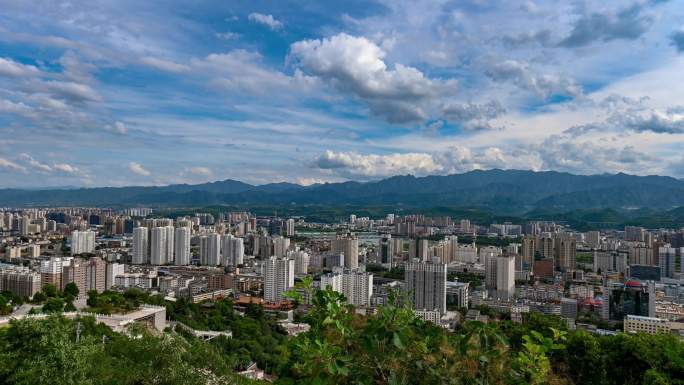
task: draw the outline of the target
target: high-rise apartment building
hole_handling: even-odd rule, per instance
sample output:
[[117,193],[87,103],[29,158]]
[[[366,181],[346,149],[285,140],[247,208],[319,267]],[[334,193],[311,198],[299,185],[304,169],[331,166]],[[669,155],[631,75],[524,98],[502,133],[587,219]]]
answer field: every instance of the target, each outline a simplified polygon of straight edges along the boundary
[[330,286],[332,290],[336,291],[344,295],[349,303],[356,306],[369,306],[371,297],[373,293],[373,274],[354,270],[344,269],[335,269],[334,273],[329,273],[321,276],[321,290]]
[[243,238],[235,237],[231,235],[224,236],[222,241],[223,263],[221,263],[225,266],[237,266],[243,264],[244,254],[244,242]]
[[359,255],[358,248],[358,238],[350,234],[342,236],[338,236],[337,239],[332,240],[331,249],[331,254],[340,254],[344,255],[344,266],[351,269],[358,269],[358,259]]
[[308,274],[308,268],[310,260],[309,254],[301,250],[293,251],[288,252],[287,256],[295,261],[295,275],[301,276]]
[[378,262],[390,268],[393,267],[394,252],[393,247],[394,246],[392,238],[390,234],[383,234],[379,241],[378,258]]
[[85,296],[88,290],[95,290],[100,293],[107,289],[107,281],[106,277],[107,269],[107,263],[99,257],[92,257],[86,263],[86,280],[85,284],[87,291],[80,294]]
[[294,259],[271,257],[264,261],[263,269],[264,283],[264,300],[268,302],[275,303],[284,300],[283,293],[294,286]]
[[19,267],[12,267],[0,269],[0,291],[9,291],[18,296],[30,298],[41,289],[41,276],[37,273],[33,272],[28,269]]
[[59,289],[63,290],[70,283],[75,283],[79,290],[79,296],[85,296],[88,290],[87,281],[87,271],[88,263],[84,259],[78,258],[74,258],[69,265],[63,265],[62,272],[62,287]]
[[58,289],[62,287],[62,276],[63,266],[70,264],[71,258],[52,257],[48,260],[42,261],[40,269],[41,277],[41,286],[43,287],[48,284],[52,284]]
[[149,231],[147,227],[138,227],[133,229],[132,252],[132,264],[144,264],[149,263]]
[[410,262],[406,264],[405,275],[406,290],[416,310],[435,310],[445,314],[446,311],[446,293],[447,265],[442,263],[430,262]]
[[179,227],[175,229],[174,242],[174,264],[182,266],[188,265],[190,264],[191,256],[190,252],[191,250],[191,229],[187,227]]
[[220,234],[213,233],[205,235],[200,238],[200,264],[207,266],[216,266],[220,264],[220,255],[221,245],[220,238],[221,238]]
[[167,231],[165,227],[155,227],[150,230],[150,263],[153,265],[165,265],[167,256]]
[[294,219],[290,218],[285,223],[285,235],[288,237],[294,237],[295,235],[295,223]]
[[512,256],[502,256],[504,255],[495,257],[496,265],[496,295],[498,299],[507,301],[512,300],[515,295],[515,258]]
[[174,262],[175,250],[175,229],[172,224],[168,224],[164,227],[166,231],[166,249],[165,264],[171,264]]
[[563,271],[567,270],[574,269],[576,265],[576,241],[573,236],[565,235],[558,235],[555,241],[555,268]]
[[73,231],[71,235],[71,256],[86,253],[92,253],[95,248],[95,231]]
[[280,258],[285,257],[290,246],[290,239],[285,237],[280,236],[276,236],[272,238],[273,248],[273,255]]
[[[663,246],[658,248],[659,264],[661,272],[661,278],[665,277],[670,278],[674,277],[675,270],[676,248],[668,246]],[[684,247],[680,249],[684,252]],[[681,265],[684,266],[684,263]]]

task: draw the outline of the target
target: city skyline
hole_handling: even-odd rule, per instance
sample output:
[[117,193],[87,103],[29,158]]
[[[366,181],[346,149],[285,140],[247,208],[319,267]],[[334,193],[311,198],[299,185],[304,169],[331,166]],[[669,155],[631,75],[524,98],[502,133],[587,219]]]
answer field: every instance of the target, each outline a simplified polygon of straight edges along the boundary
[[684,13],[681,1],[640,1],[627,2],[575,2],[560,5],[542,0],[496,5],[483,2],[320,2],[304,5],[293,2],[197,2],[189,6],[172,8],[157,2],[80,2],[32,4],[5,0],[0,21],[0,173],[4,187],[101,186],[161,185],[232,179],[255,184],[284,181],[305,184],[351,180],[375,180],[394,175],[442,175],[490,168],[563,171],[578,174],[622,173],[684,177],[684,101]]

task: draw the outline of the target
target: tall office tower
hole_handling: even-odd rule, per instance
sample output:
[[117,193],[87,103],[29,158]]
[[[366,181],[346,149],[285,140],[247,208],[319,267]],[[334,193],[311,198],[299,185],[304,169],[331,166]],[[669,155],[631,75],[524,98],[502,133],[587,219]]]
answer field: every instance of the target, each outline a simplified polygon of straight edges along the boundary
[[480,261],[485,267],[485,287],[490,296],[494,296],[496,291],[497,285],[497,258],[500,254],[488,253],[483,255],[484,257],[483,259],[481,255]]
[[225,235],[222,242],[223,262],[223,266],[237,266],[243,264],[244,254],[244,242],[243,238],[238,238],[231,235]]
[[[86,287],[88,291],[95,290],[99,293],[103,292],[107,289],[106,282],[107,263],[102,258],[98,257],[94,257],[89,259],[86,263]],[[87,292],[85,293],[78,293],[81,295],[85,295]]]
[[191,246],[191,229],[188,227],[179,227],[175,229],[174,241],[174,255],[175,253],[174,262],[175,265],[185,266],[190,264],[191,256],[190,250]]
[[[661,272],[661,278],[665,277],[670,278],[674,277],[675,270],[675,266],[676,248],[671,247],[669,245],[663,246],[658,248],[659,260],[659,264]],[[681,249],[684,251],[684,248]]]
[[354,270],[344,269],[335,269],[334,273],[329,273],[321,276],[321,289],[326,289],[328,285],[333,290],[343,294],[346,298],[348,303],[357,306],[369,306],[371,297],[373,293],[373,274]]
[[351,214],[349,218],[349,223],[351,224],[355,224],[356,222],[357,216],[355,214]]
[[295,261],[295,275],[299,275],[299,276],[308,274],[308,268],[310,260],[309,254],[301,250],[291,251],[287,253],[287,257]]
[[132,264],[145,264],[149,262],[149,243],[148,236],[149,232],[147,227],[138,227],[133,229],[132,252]]
[[290,239],[281,236],[277,236],[272,238],[273,246],[273,255],[280,258],[285,257],[289,248],[290,244]]
[[331,249],[331,254],[340,254],[344,255],[344,266],[351,269],[355,269],[358,268],[358,239],[354,236],[350,234],[342,236],[338,236],[336,240],[332,240]]
[[393,257],[394,255],[392,238],[390,234],[383,234],[379,241],[378,262],[390,268],[393,267]]
[[555,267],[563,271],[573,269],[575,269],[576,263],[576,242],[573,237],[566,235],[561,235],[556,238],[555,245]]
[[471,225],[469,220],[467,219],[464,219],[460,220],[460,226],[459,224],[460,230],[461,232],[466,233],[470,232],[471,230]]
[[86,253],[92,253],[95,248],[95,232],[91,231],[73,231],[71,235],[71,255]]
[[447,265],[442,263],[430,262],[410,262],[406,264],[405,275],[406,290],[416,310],[436,310],[442,313],[446,313],[446,295]]
[[291,218],[287,220],[285,224],[285,235],[288,237],[294,237],[295,235],[295,223],[294,219]]
[[205,235],[200,238],[200,261],[201,265],[208,266],[216,266],[220,264],[220,250],[221,246],[220,241],[220,235],[215,233],[210,233],[212,234]]
[[155,227],[150,230],[150,263],[153,265],[162,265],[166,264],[167,250],[167,238],[166,240],[167,231],[165,227]]
[[270,257],[264,261],[263,269],[264,283],[264,301],[274,303],[284,300],[283,293],[294,286],[294,265],[295,261],[287,258]]
[[498,256],[495,258],[496,262],[496,294],[499,299],[508,301],[513,299],[515,295],[515,258],[512,256]]
[[168,264],[174,262],[175,248],[175,228],[171,225],[165,226],[166,234],[166,263]]

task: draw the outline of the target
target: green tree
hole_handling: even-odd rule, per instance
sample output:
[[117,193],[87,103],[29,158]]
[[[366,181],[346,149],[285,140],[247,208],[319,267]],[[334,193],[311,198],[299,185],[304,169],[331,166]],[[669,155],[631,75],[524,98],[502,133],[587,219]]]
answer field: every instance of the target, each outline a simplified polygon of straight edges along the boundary
[[42,308],[42,312],[47,313],[62,312],[64,308],[64,302],[65,301],[60,298],[49,298],[46,303]]
[[69,282],[64,288],[63,294],[67,295],[72,297],[70,298],[77,298],[79,294],[79,290],[77,285],[73,282]]
[[58,295],[58,291],[55,285],[51,284],[46,284],[42,289],[42,290],[46,297],[51,298],[57,297]]

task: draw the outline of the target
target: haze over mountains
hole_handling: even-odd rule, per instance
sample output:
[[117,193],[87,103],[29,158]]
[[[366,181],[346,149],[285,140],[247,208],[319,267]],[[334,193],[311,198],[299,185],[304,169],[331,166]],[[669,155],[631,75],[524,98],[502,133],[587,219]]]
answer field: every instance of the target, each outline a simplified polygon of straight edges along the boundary
[[545,172],[494,169],[443,176],[416,177],[412,176],[397,176],[373,182],[348,182],[319,184],[304,186],[288,183],[275,183],[256,186],[233,180],[227,180],[194,185],[185,184],[154,187],[117,187],[37,190],[11,189],[0,190],[0,206],[120,206],[141,205],[175,207],[202,206],[219,204],[248,205],[318,204],[323,205],[401,205],[411,207],[432,207],[441,205],[482,207],[495,210],[522,211],[537,209],[570,210],[580,208],[640,208],[667,209],[684,205],[684,181],[665,176],[637,176],[624,174],[576,175],[551,171]]

